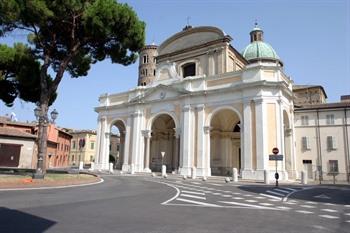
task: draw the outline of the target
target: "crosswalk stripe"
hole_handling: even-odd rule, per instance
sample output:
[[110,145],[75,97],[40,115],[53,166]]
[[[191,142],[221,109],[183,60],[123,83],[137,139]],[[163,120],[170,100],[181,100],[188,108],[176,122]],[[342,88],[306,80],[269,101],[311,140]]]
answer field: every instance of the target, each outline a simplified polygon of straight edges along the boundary
[[272,198],[278,200],[282,200],[282,198],[270,195],[266,194],[260,193],[260,195],[270,198]]
[[207,183],[214,186],[220,186],[220,187],[224,185],[212,183]]
[[265,191],[270,194],[274,194],[275,195],[284,197],[285,195],[280,193],[274,192],[270,190]]
[[244,199],[241,197],[232,197],[232,199],[240,200]]
[[221,201],[219,202],[229,204],[242,206],[249,207],[257,208],[262,209],[275,209],[273,208],[264,206],[249,204],[234,202]]
[[247,202],[254,203],[258,201],[255,200],[244,200]]
[[318,216],[331,219],[335,219],[340,217],[329,215],[320,215]]
[[180,194],[180,196],[193,198],[198,199],[206,200],[206,198],[205,197],[197,196],[186,194]]
[[197,201],[184,199],[182,198],[178,198],[175,200],[189,203],[200,205],[202,206],[215,207],[221,207],[218,205],[213,204]]
[[297,191],[297,189],[290,188],[284,187],[282,188],[290,191]]
[[281,189],[275,188],[274,191],[277,191],[282,192],[288,194],[291,192],[289,191],[288,191]]
[[296,210],[296,212],[306,214],[313,214],[314,212],[302,210]]
[[273,206],[273,204],[269,203],[259,203],[260,205],[269,206]]
[[201,195],[205,195],[205,193],[201,192],[196,192],[184,190],[180,191],[184,193],[194,194]]
[[331,209],[321,209],[322,211],[329,212],[339,212],[337,210]]

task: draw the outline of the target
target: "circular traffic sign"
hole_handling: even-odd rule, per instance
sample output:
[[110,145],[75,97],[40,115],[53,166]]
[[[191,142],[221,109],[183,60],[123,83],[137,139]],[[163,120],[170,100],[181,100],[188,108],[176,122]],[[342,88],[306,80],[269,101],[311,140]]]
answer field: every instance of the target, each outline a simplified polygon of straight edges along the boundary
[[272,149],[272,153],[276,155],[279,153],[279,149],[276,147]]

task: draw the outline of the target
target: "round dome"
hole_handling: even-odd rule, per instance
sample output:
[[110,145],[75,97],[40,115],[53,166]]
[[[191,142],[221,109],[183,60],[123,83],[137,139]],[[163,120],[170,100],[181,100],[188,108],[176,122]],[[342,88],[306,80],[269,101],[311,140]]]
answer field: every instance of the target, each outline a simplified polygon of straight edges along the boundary
[[273,48],[269,44],[262,41],[254,41],[248,45],[243,51],[242,54],[245,59],[249,61],[249,60],[262,59],[267,59],[280,60],[279,56],[277,54]]

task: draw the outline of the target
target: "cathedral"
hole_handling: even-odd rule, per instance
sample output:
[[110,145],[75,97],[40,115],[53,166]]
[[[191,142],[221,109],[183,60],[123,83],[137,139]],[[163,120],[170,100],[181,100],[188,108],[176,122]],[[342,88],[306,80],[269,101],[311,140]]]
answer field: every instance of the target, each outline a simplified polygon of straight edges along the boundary
[[[205,26],[195,27],[187,26],[181,31],[173,35],[158,46],[153,44],[145,46],[140,52],[138,85],[133,89],[122,93],[101,95],[99,99],[99,106],[94,109],[98,114],[97,145],[96,149],[95,170],[109,170],[109,163],[111,129],[114,125],[119,129],[120,144],[117,168],[125,172],[156,172],[161,170],[162,164],[166,165],[167,172],[189,176],[194,173],[198,176],[227,176],[232,174],[232,169],[237,168],[242,179],[263,180],[265,170],[272,180],[277,169],[281,180],[298,178],[300,171],[305,168],[302,161],[311,161],[315,165],[320,162],[316,158],[303,159],[297,150],[299,141],[296,137],[295,122],[295,109],[293,89],[293,83],[283,69],[284,64],[271,45],[265,42],[263,30],[256,23],[250,34],[250,43],[239,53],[231,44],[232,38],[217,27]],[[280,161],[270,161],[269,157],[276,146],[283,157]],[[318,169],[311,169],[311,174]]]

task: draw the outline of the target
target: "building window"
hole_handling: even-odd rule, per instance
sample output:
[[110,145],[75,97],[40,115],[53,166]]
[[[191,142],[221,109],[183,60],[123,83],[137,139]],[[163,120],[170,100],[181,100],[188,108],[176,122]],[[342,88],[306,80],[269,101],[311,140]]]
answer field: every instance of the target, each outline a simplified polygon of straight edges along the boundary
[[303,138],[302,136],[302,149],[303,151],[310,150],[309,139],[309,138],[304,136]]
[[90,162],[93,162],[93,156],[91,154],[90,158]]
[[120,149],[120,145],[117,145],[117,151],[121,150]]
[[328,167],[329,173],[339,173],[338,164],[338,160],[329,160],[329,169]]
[[336,144],[335,137],[331,136],[327,136],[327,149],[328,151],[335,150],[336,150]]
[[74,140],[72,143],[72,149],[75,149],[76,147],[76,142]]
[[332,114],[328,114],[330,115],[326,115],[327,120],[326,124],[327,122],[327,125],[333,125],[334,123],[334,115]]
[[194,63],[188,63],[182,66],[183,72],[183,77],[185,78],[189,76],[195,76],[196,74],[196,64]]
[[144,64],[148,63],[148,57],[149,56],[145,55],[143,57],[143,62]]
[[304,126],[308,126],[309,124],[309,117],[305,115],[303,116],[301,116],[301,125]]
[[156,70],[154,70],[154,77],[156,74]]
[[90,147],[91,150],[95,149],[94,148],[94,142],[91,142]]

